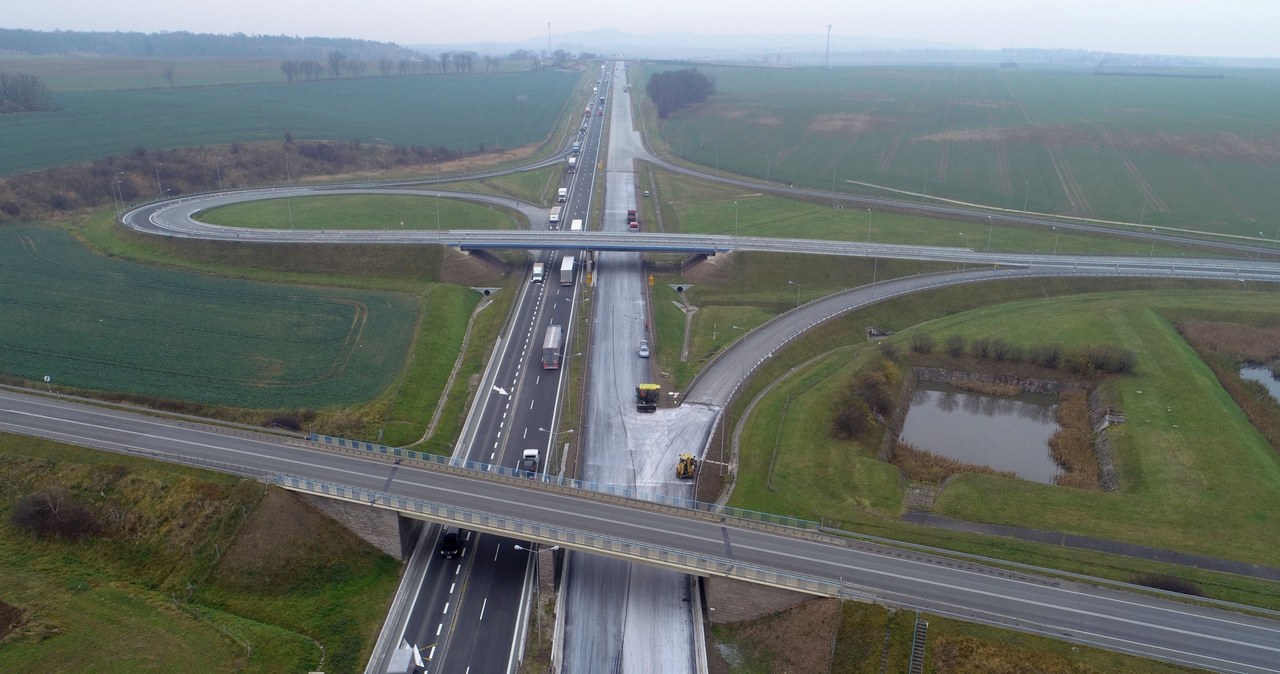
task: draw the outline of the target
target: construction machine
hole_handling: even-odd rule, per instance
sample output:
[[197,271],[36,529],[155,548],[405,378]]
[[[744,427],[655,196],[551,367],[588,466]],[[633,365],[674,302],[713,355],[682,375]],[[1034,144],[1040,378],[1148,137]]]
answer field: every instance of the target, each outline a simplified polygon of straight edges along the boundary
[[676,476],[681,479],[687,479],[695,477],[697,469],[697,461],[693,455],[685,453],[680,455],[676,470]]
[[636,409],[640,412],[655,412],[657,408],[661,392],[661,386],[656,384],[641,384],[636,387]]

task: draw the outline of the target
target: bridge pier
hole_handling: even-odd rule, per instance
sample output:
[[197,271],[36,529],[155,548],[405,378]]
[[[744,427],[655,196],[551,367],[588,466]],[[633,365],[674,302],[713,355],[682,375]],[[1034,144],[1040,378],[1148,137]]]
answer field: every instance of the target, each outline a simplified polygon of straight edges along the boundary
[[411,554],[418,534],[424,524],[422,520],[405,517],[393,511],[310,494],[300,493],[301,498],[342,525],[379,550],[401,561],[407,560]]

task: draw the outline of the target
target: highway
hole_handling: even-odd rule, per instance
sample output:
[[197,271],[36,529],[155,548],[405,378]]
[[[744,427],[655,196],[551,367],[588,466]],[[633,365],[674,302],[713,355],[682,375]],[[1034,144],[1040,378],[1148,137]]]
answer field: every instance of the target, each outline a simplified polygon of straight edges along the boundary
[[[815,550],[790,560],[769,550],[796,545],[770,538],[758,539],[736,531],[732,547],[727,536],[719,552],[746,564],[745,550],[795,572],[848,581],[852,597],[875,597],[882,601],[1003,624],[1014,619],[1014,626],[1079,641],[1227,671],[1277,671],[1265,667],[1276,658],[1274,624],[1263,622],[1261,627],[1219,614],[1185,617],[1186,607],[1161,606],[1135,596],[1095,597],[1078,587],[1067,594],[1021,595],[1022,588],[997,585],[983,589],[969,588],[954,578],[937,579],[917,568],[878,569],[869,562],[827,558]],[[1280,280],[1280,265],[1270,262],[1206,259],[988,254],[969,249],[729,236],[689,236],[593,231],[570,241],[596,251],[679,251],[714,255],[732,250],[862,256],[952,262],[962,269],[948,274],[900,279],[850,291],[804,305],[747,336],[719,355],[686,392],[686,415],[701,407],[709,412],[677,425],[684,428],[705,424],[732,395],[743,379],[776,349],[813,325],[860,306],[927,288],[992,279],[1074,275],[1191,278],[1242,281]],[[267,197],[286,198],[303,194],[361,192],[428,194],[473,199],[477,196],[420,189],[375,187],[323,188],[309,187],[249,191],[189,198],[134,209],[124,219],[134,229],[173,236],[248,241],[297,241],[343,243],[440,243],[461,248],[510,248],[548,251],[562,248],[568,233],[525,232],[248,230],[205,225],[194,219],[199,211],[224,203]],[[524,578],[510,571],[528,562],[522,555],[505,553],[498,538],[483,535],[474,541],[463,561],[428,575],[437,579],[455,575],[471,590],[490,589],[467,597],[482,597],[478,610],[473,604],[456,607],[451,618],[433,623],[432,615],[443,617],[453,594],[442,590],[441,580],[425,587],[418,599],[423,608],[411,634],[415,643],[438,645],[445,671],[496,671],[500,649],[492,649],[493,635],[513,628],[480,623],[497,615],[515,615],[516,601],[496,608],[488,603],[490,596],[518,597],[497,575],[520,581]],[[477,427],[496,429],[498,436],[476,437],[473,446],[479,450],[492,441],[488,455],[470,453],[471,458],[510,466],[521,445],[509,443],[511,428],[556,427],[536,416],[507,422],[505,409],[490,395]],[[514,400],[529,377],[519,364],[530,357],[528,343],[523,353],[505,352],[511,363],[498,376]],[[540,298],[514,321],[535,343],[544,319]],[[480,197],[523,212],[534,225],[545,222],[545,210],[506,198]],[[593,671],[600,661],[612,667],[619,647],[608,640],[580,671]],[[328,469],[313,465],[308,471],[336,470],[339,477],[324,478],[349,484],[365,484],[351,480],[363,469],[344,472],[342,461]],[[626,273],[631,257],[602,257],[602,271]],[[605,342],[623,350],[634,336],[622,320],[618,334]],[[659,447],[641,476],[651,482],[654,466],[666,461],[668,449]],[[215,460],[239,464],[245,450],[228,449]],[[373,481],[400,488],[402,477],[393,470]],[[715,550],[718,533],[704,540],[690,534],[679,539],[707,543]],[[531,388],[523,393],[537,399],[557,394]],[[489,571],[481,571],[479,560],[493,553]],[[994,218],[1030,221],[1026,216],[996,214]],[[612,619],[600,623],[611,634],[619,629]],[[1229,655],[1224,644],[1234,644],[1244,655]],[[300,472],[286,467],[262,467],[263,471]],[[620,190],[634,201],[634,184]],[[671,424],[670,415],[664,413],[651,418]],[[94,437],[94,441],[120,445],[125,443]],[[1064,227],[1063,222],[1046,220],[1043,224]],[[611,197],[609,209],[616,214],[616,198]],[[476,640],[484,632],[489,647]],[[953,208],[922,205],[921,210]],[[1185,632],[1197,638],[1173,638]],[[613,384],[630,380],[616,375]],[[973,211],[960,209],[961,214],[973,217]],[[534,498],[523,493],[511,499]],[[901,207],[901,200],[884,202]]]
[[[526,541],[468,531],[462,557],[448,561],[436,555],[434,546],[424,551],[430,557],[403,628],[404,642],[420,647],[430,673],[509,671],[519,664],[522,623],[530,595],[525,584],[531,573],[531,555],[515,546],[529,547]],[[559,273],[564,256],[581,257],[577,249],[541,248],[533,260],[545,264],[546,277],[543,283],[525,282],[518,287],[519,296],[481,390],[476,399],[455,457],[514,468],[525,448],[539,449],[543,472],[554,472],[563,455],[555,451],[553,432],[565,379],[559,369],[545,369],[542,362],[544,339],[549,325],[561,326],[569,345],[574,327],[579,269],[572,284],[562,286]],[[594,160],[600,151],[602,120],[593,115],[584,121],[586,132],[574,135],[581,143],[582,168],[564,177],[567,195],[560,224],[549,224],[546,210],[516,204],[545,241],[548,227],[566,232],[573,219],[588,219],[593,196]],[[487,202],[514,207],[507,199],[491,199]],[[572,355],[562,346],[558,352],[566,363]],[[554,240],[571,245],[566,235]],[[495,648],[494,644],[509,644],[510,648]]]
[[1280,672],[1280,622],[1070,582],[1005,573],[961,562],[945,563],[921,555],[894,553],[878,546],[811,540],[726,524],[706,517],[689,517],[603,502],[590,497],[531,488],[520,481],[497,482],[301,447],[266,435],[243,436],[152,416],[0,390],[0,430],[33,435],[115,451],[188,457],[188,461],[240,472],[287,471],[411,498],[426,498],[464,508],[527,521],[533,520],[570,531],[589,531],[739,564],[769,567],[841,583],[848,599],[869,599],[1032,631],[1056,637],[1223,671],[1244,672]]

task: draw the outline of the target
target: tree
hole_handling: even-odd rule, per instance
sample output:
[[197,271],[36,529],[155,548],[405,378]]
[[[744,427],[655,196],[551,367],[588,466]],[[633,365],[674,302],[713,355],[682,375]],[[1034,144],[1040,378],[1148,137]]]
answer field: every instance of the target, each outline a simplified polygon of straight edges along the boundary
[[37,77],[25,74],[11,74],[0,71],[0,113],[45,111],[54,109],[51,103],[49,92],[45,84]]
[[664,118],[680,108],[703,102],[715,91],[714,81],[694,68],[656,73],[650,77],[646,86],[646,92],[656,105],[660,119]]
[[174,77],[175,70],[174,66],[165,66],[162,70],[162,77],[167,80],[170,87],[174,86],[173,76]]
[[952,334],[948,336],[945,341],[948,354],[954,358],[958,358],[964,354],[966,345],[966,339],[961,335]]
[[390,75],[396,63],[391,58],[384,57],[379,60],[378,64],[379,70],[384,77]]
[[295,61],[287,60],[281,63],[281,70],[288,82],[292,83],[300,76],[301,68],[300,64]]
[[453,58],[451,52],[442,52],[439,58],[439,65],[441,73],[447,72],[448,67],[452,62]]
[[340,77],[346,57],[340,50],[335,50],[328,53],[328,70],[331,78],[336,78]]

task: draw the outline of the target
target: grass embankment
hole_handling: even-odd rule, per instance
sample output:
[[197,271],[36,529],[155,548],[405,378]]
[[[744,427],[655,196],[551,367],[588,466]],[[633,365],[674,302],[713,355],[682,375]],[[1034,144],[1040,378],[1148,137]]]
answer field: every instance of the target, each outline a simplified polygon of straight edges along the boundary
[[[1120,489],[1113,493],[1065,488],[981,475],[962,475],[947,483],[934,508],[956,518],[1069,532],[1280,567],[1273,541],[1280,532],[1280,520],[1269,515],[1279,507],[1280,465],[1275,452],[1245,419],[1204,365],[1158,313],[1162,308],[1257,310],[1280,302],[1270,295],[1244,292],[1182,290],[1132,292],[1003,303],[931,321],[918,328],[939,334],[994,335],[1025,342],[1050,333],[1065,343],[1122,342],[1139,353],[1138,373],[1104,382],[1105,395],[1128,414],[1129,423],[1110,431]],[[875,459],[880,438],[863,443],[841,443],[830,437],[830,402],[875,349],[860,336],[858,327],[877,322],[889,326],[942,314],[959,295],[945,291],[866,310],[822,327],[757,375],[762,382],[772,381],[810,354],[823,356],[793,373],[757,409],[744,434],[738,484],[732,503],[743,507],[823,520],[830,525],[951,547],[968,537],[942,532],[924,533],[896,522],[901,496],[897,470]],[[1124,579],[1150,566],[1143,562],[1046,549],[1001,539],[976,545],[982,552]],[[1280,600],[1280,591],[1270,585],[1179,568],[1172,573],[1204,583],[1208,593],[1272,605]],[[992,303],[1019,295],[1068,291],[1069,285],[983,287]],[[750,400],[762,386],[753,382],[742,400]],[[977,552],[971,539],[960,547]]]
[[[909,669],[916,613],[865,603],[821,599],[804,602],[781,613],[749,621],[712,627],[708,656],[712,674],[764,674],[770,672],[830,672],[834,674],[905,674]],[[925,614],[920,616],[929,622],[923,671],[965,674],[1009,674],[1032,671],[1044,674],[1080,674],[1123,671],[1138,674],[1170,674],[1194,670],[1051,639],[942,618]]]
[[[371,648],[398,579],[398,565],[290,494],[248,480],[0,433],[0,600],[21,610],[21,620],[0,649],[0,669],[7,671],[60,671],[78,668],[114,672],[163,670],[216,672],[359,671]],[[49,487],[60,487],[95,514],[103,533],[77,542],[40,538],[10,524],[11,507],[19,497]]]
[[220,207],[199,213],[198,219],[213,224],[247,228],[318,230],[379,230],[518,229],[528,225],[520,214],[507,208],[452,199],[428,196],[384,195],[358,195],[308,196],[241,203]]
[[[462,181],[431,185],[423,188],[462,191],[475,193],[506,196],[549,207],[556,205],[556,196],[558,187],[567,187],[566,174],[558,164],[549,167],[492,177],[471,181]],[[534,229],[545,228],[545,223],[531,223]]]

